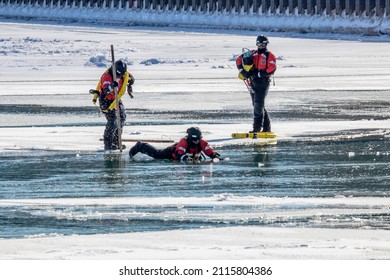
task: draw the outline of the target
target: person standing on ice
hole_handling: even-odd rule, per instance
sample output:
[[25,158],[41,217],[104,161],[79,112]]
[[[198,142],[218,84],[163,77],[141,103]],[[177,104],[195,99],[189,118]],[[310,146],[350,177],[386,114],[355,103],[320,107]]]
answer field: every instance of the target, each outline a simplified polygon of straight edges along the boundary
[[251,94],[252,102],[254,110],[253,130],[249,132],[271,132],[271,122],[267,111],[265,108],[265,99],[268,93],[271,75],[275,73],[276,69],[276,59],[274,54],[266,49],[269,43],[268,38],[263,35],[259,35],[256,40],[257,50],[249,50],[238,57],[236,61],[236,65],[239,71],[238,77],[246,83]]
[[215,152],[211,146],[203,138],[201,130],[197,127],[191,127],[186,130],[187,135],[178,142],[164,149],[157,149],[153,146],[147,143],[138,142],[130,149],[129,154],[131,160],[136,154],[140,152],[145,154],[156,159],[165,159],[178,160],[190,162],[199,162],[204,160],[204,155],[203,157],[202,152],[209,157],[214,160],[215,158],[217,162],[217,160],[222,159],[219,153]]
[[[105,115],[107,121],[104,133],[104,149],[106,151],[119,149],[118,124],[116,116],[116,112],[115,87],[118,91],[119,106],[120,124],[123,129],[126,118],[125,109],[121,99],[127,88],[127,92],[131,98],[133,98],[132,91],[132,86],[135,80],[131,73],[127,69],[127,64],[121,60],[115,61],[116,81],[113,80],[113,73],[112,66],[105,71],[101,77],[96,89],[93,99],[95,105],[98,98],[101,112]],[[124,149],[125,145],[122,145],[122,149]]]

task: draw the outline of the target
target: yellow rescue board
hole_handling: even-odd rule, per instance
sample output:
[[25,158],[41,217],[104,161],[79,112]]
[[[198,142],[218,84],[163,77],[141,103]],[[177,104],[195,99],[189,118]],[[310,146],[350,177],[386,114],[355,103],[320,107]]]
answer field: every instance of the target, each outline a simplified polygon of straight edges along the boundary
[[231,135],[233,139],[234,138],[250,138],[254,139],[261,138],[263,139],[268,138],[276,138],[277,135],[275,133],[271,132],[259,132],[255,133],[234,133]]

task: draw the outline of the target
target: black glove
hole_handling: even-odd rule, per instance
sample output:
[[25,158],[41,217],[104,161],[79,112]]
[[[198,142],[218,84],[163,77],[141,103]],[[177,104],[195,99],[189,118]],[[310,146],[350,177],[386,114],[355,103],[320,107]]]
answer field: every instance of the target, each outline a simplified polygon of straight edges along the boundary
[[212,162],[214,163],[218,163],[219,161],[225,159],[223,158],[222,158],[220,154],[216,152],[212,154],[211,159],[212,157]]
[[101,98],[104,98],[111,90],[109,85],[108,87],[107,87],[103,89],[101,94],[100,95]]
[[130,76],[129,79],[128,83],[129,85],[133,85],[135,81],[134,77],[132,76]]
[[193,158],[192,157],[188,155],[185,155],[181,157],[181,160],[184,162],[193,162]]
[[117,88],[119,84],[117,83],[119,82],[114,81],[106,88],[109,88],[110,91],[114,90],[114,88]]
[[267,78],[269,76],[267,72],[265,71],[267,70],[260,70],[258,73],[258,77],[261,78]]
[[246,79],[247,79],[251,76],[249,72],[248,72],[243,69],[241,69],[240,72],[242,76]]
[[258,77],[259,70],[252,68],[250,72],[249,73],[250,77],[253,79],[259,78]]
[[219,153],[215,152],[211,155],[212,160],[213,159],[216,158],[220,159],[221,155]]
[[132,90],[132,85],[129,83],[127,87],[127,92],[131,98],[135,97],[132,95],[133,89]]

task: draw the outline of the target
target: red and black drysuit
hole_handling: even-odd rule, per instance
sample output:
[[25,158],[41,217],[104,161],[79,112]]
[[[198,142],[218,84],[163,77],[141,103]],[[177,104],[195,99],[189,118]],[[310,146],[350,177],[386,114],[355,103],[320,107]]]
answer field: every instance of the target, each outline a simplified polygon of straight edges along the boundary
[[251,92],[252,103],[254,107],[254,111],[253,132],[265,131],[266,132],[271,131],[271,126],[268,113],[265,108],[265,99],[267,95],[270,84],[270,77],[276,70],[276,59],[273,53],[269,52],[265,47],[264,49],[250,50],[253,61],[253,66],[249,72],[246,72],[243,68],[243,54],[238,57],[236,61],[236,66],[245,79],[249,80],[249,85],[253,91],[253,95]]
[[179,142],[172,145],[164,149],[157,149],[153,146],[147,143],[139,142],[130,150],[130,156],[133,156],[139,152],[146,154],[156,159],[164,159],[181,160],[185,161],[189,158],[196,159],[202,159],[202,151],[207,157],[213,158],[221,156],[216,152],[213,149],[206,140],[200,139],[199,143],[197,144],[194,143],[186,137],[183,137]]
[[[101,76],[100,83],[99,103],[101,111],[103,112],[105,116],[107,121],[104,133],[104,150],[113,150],[118,149],[119,144],[118,129],[118,124],[116,116],[116,110],[110,110],[109,108],[113,101],[115,103],[115,94],[113,86],[113,80],[112,67]],[[123,86],[127,86],[131,88],[131,85],[135,82],[133,77],[129,72],[128,84],[124,85],[124,76],[117,80],[118,86],[117,84],[118,92],[120,92]],[[120,124],[123,129],[126,118],[125,108],[121,100],[119,100],[119,106]]]

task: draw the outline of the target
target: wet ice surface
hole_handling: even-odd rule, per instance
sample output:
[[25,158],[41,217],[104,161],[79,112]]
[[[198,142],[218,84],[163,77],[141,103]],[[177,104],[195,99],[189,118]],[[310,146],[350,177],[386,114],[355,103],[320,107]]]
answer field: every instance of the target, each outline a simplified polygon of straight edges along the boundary
[[[377,129],[334,130],[329,133],[302,133],[288,139],[278,139],[278,144],[262,146],[231,144],[227,141],[218,147],[218,151],[230,159],[217,164],[205,163],[194,165],[151,159],[143,155],[137,156],[136,161],[129,161],[126,150],[122,157],[106,159],[98,150],[70,151],[35,149],[8,149],[1,151],[0,210],[0,237],[8,238],[41,234],[85,234],[129,232],[196,228],[216,226],[252,225],[286,227],[371,228],[389,229],[390,212],[388,204],[390,193],[388,188],[389,174],[390,144],[387,130]],[[343,92],[329,92],[334,97],[330,101],[314,92],[298,92],[290,99],[277,99],[284,93],[272,92],[270,99],[271,114],[274,123],[300,119],[310,121],[329,120],[337,127],[337,121],[366,119],[381,120],[389,118],[387,92],[377,91],[375,101],[369,101],[366,92],[347,94]],[[41,96],[22,98],[4,96],[1,108],[2,127],[89,126],[98,125],[98,129],[104,130],[104,118],[97,116],[96,109],[89,104],[83,105],[84,96]],[[247,101],[226,107],[221,103],[222,93],[214,93],[205,108],[158,107],[158,101],[154,108],[144,107],[127,102],[127,130],[136,125],[147,128],[151,125],[224,124],[251,122],[251,108]],[[196,94],[172,93],[171,98],[197,99],[209,93]],[[150,93],[149,99],[159,95]]]
[[[124,97],[124,103],[127,110],[127,126],[138,125],[182,124],[235,123],[251,123],[252,111],[249,95],[244,92],[193,92],[135,93],[135,100]],[[266,101],[273,121],[314,120],[324,121],[329,120],[333,121],[346,120],[350,121],[359,120],[386,120],[390,118],[390,103],[388,99],[389,92],[384,90],[363,91],[312,91],[276,92],[271,90]],[[1,127],[40,126],[82,126],[105,125],[105,118],[98,113],[98,109],[91,105],[91,96],[86,93],[78,95],[3,96],[0,106]],[[186,100],[184,104],[176,104],[178,100]],[[146,98],[149,102],[143,102]]]

